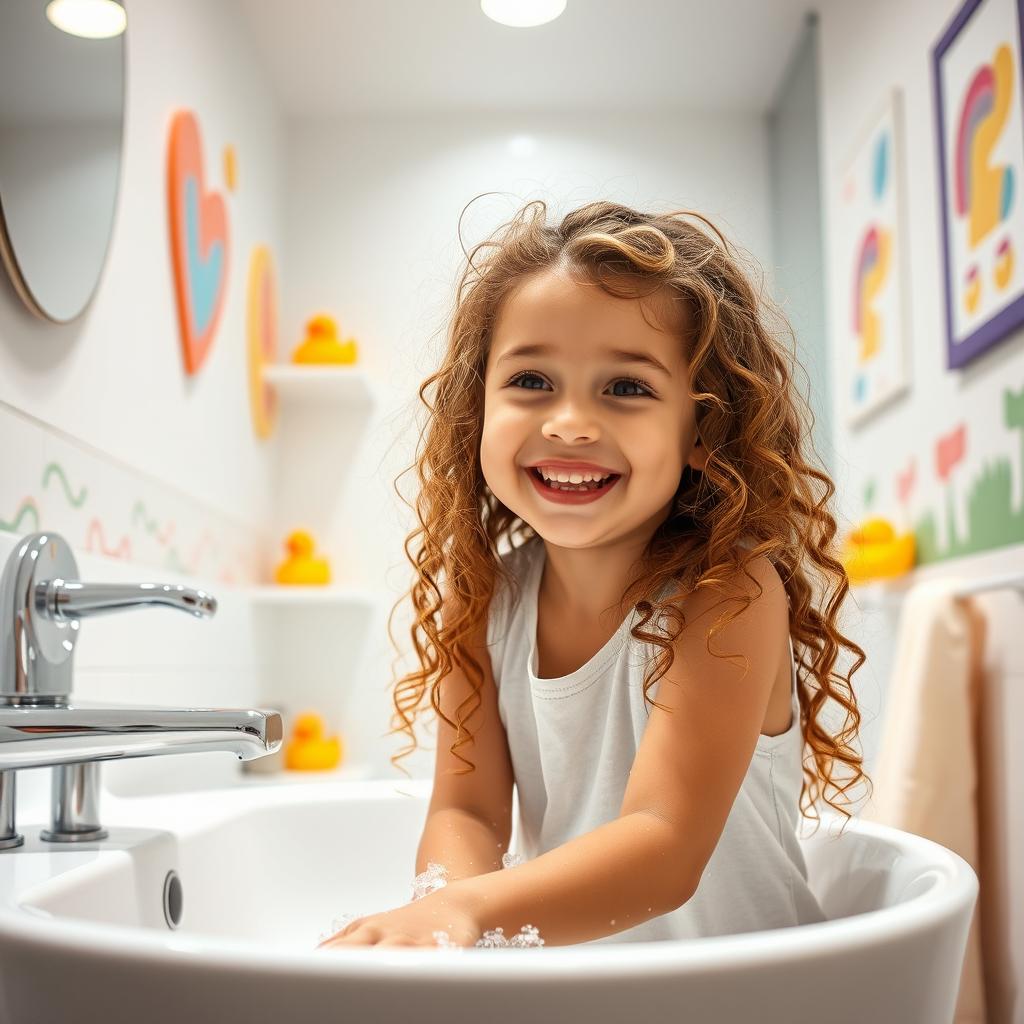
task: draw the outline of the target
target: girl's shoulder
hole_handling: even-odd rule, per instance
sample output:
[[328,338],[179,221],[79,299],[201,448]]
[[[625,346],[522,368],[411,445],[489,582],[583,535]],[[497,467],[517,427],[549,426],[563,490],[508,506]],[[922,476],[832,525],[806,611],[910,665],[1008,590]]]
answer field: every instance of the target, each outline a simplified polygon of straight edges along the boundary
[[534,536],[498,554],[505,568],[511,575],[521,577],[539,554],[543,543],[542,539],[538,536]]
[[511,586],[514,596],[518,598],[521,588],[542,543],[540,536],[535,536],[499,554],[501,569],[497,574],[494,589],[494,597],[501,599]]
[[504,552],[498,552],[502,570],[497,572],[487,611],[487,644],[492,650],[492,661],[508,633],[512,619],[520,605],[528,572],[537,551],[537,545],[543,542],[538,537],[533,537]]

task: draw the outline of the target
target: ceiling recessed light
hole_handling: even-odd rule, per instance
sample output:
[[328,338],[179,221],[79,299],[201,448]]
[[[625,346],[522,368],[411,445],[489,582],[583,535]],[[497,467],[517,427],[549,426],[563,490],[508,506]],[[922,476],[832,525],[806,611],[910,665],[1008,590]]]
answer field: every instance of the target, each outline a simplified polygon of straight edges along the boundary
[[47,19],[57,28],[69,34],[84,38],[95,39],[114,37],[124,32],[126,25],[126,13],[121,4],[112,0],[51,0],[45,10]]
[[481,0],[481,10],[491,19],[501,24],[513,27],[532,27],[541,25],[556,19],[565,9],[567,0]]

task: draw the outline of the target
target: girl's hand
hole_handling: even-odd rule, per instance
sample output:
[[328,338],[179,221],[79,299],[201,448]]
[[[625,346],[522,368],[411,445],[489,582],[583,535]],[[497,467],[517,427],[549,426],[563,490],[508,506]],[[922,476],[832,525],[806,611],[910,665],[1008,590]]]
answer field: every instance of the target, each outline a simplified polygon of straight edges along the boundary
[[449,943],[458,946],[472,946],[482,933],[474,910],[458,897],[449,886],[395,909],[355,919],[343,929],[321,943],[316,948],[331,948],[343,946],[368,945],[391,947],[421,947],[440,948],[433,933],[440,930],[447,933]]

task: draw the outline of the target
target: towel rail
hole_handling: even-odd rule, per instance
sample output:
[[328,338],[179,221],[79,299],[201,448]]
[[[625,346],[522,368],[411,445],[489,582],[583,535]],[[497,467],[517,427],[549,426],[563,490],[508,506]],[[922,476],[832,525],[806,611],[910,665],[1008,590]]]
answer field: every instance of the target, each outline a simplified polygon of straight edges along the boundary
[[[984,592],[1007,589],[1015,591],[1024,600],[1024,573],[1012,573],[993,576],[960,585],[952,592],[957,599]],[[875,580],[854,584],[852,590],[861,598],[865,598],[871,603],[881,600],[901,599],[910,585],[907,579],[898,578],[893,580]]]
[[991,577],[957,588],[956,597],[962,597],[981,592],[999,589],[1012,589],[1017,591],[1018,595],[1024,598],[1024,574],[1017,573]]

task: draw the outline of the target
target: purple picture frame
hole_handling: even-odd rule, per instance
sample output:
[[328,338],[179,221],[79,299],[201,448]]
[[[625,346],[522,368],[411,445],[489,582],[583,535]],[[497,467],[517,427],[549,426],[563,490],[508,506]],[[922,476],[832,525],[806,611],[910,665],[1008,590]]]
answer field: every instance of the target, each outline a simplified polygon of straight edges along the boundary
[[[944,112],[941,73],[942,58],[983,0],[966,0],[932,50],[933,82],[936,116],[944,278],[945,288],[945,313],[947,348],[947,368],[954,369],[963,366],[1000,341],[1024,322],[1024,295],[1020,296],[990,319],[979,326],[958,344],[954,344],[953,325],[953,291],[951,259],[949,243],[948,184],[945,159],[944,138]],[[1024,58],[1024,0],[1016,0],[1018,19],[1018,36],[1019,54]],[[1024,75],[1020,75],[1020,84],[1024,89]]]

